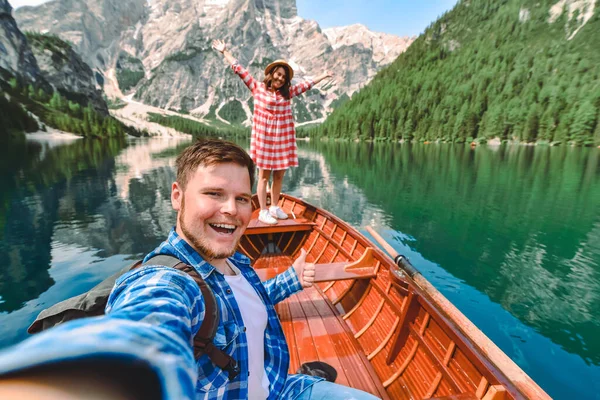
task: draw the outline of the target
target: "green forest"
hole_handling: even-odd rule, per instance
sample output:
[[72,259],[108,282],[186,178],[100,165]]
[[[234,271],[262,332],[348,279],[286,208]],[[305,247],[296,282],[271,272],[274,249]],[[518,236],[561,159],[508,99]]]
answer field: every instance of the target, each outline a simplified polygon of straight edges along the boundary
[[462,1],[453,9],[439,18],[396,60],[377,75],[372,82],[341,106],[320,126],[306,129],[311,137],[321,137],[385,141],[409,140],[424,141],[440,140],[449,142],[484,141],[494,138],[516,142],[560,143],[580,145],[600,145],[600,53],[597,41],[600,33],[600,0],[596,2],[594,14],[580,30],[585,11],[575,10],[569,19],[569,10],[564,9],[561,15],[551,22],[549,10],[557,1],[477,0]]
[[[90,105],[84,106],[68,100],[57,91],[49,94],[41,88],[36,89],[33,85],[22,85],[17,78],[11,78],[7,85],[0,79],[0,86],[7,95],[0,95],[0,107],[11,111],[0,113],[0,125],[13,138],[21,132],[34,132],[38,130],[46,130],[46,125],[53,128],[87,137],[117,137],[126,135],[141,136],[140,132],[125,125],[111,116],[104,116],[100,114]],[[28,112],[38,117],[41,123],[40,125]]]
[[119,57],[116,67],[116,77],[121,91],[126,92],[135,87],[144,76],[144,70],[143,63],[138,59],[124,52],[122,52]]
[[172,128],[178,131],[196,136],[219,136],[225,134],[240,136],[238,135],[247,136],[248,134],[248,130],[243,128],[223,125],[222,127],[212,127],[191,119],[172,115],[165,115],[149,112],[147,120],[150,122],[157,123],[164,126]]
[[219,111],[219,116],[235,125],[240,125],[245,121],[247,117],[245,112],[240,101],[238,100],[232,100],[224,105]]

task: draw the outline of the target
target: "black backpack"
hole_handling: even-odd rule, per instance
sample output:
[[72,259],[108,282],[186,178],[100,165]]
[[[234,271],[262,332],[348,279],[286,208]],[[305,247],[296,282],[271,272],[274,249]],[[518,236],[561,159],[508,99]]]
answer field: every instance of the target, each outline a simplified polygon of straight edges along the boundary
[[164,265],[186,273],[193,279],[200,288],[205,304],[205,317],[193,341],[194,356],[197,360],[205,353],[215,365],[228,372],[229,379],[233,381],[240,371],[237,362],[225,352],[214,346],[213,341],[219,323],[219,311],[215,297],[211,289],[193,267],[186,264],[174,257],[166,255],[157,255],[146,262],[138,261],[106,279],[87,292],[60,302],[49,308],[42,311],[28,329],[29,334],[34,334],[71,320],[88,317],[103,315],[110,294],[117,279],[126,272],[139,267],[149,265]]

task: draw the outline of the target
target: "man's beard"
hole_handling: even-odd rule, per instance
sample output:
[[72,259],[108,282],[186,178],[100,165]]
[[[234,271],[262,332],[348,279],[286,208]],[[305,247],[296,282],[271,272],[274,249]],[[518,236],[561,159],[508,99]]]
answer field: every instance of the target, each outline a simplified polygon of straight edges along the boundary
[[[236,251],[239,241],[234,245],[230,251],[218,253],[211,249],[204,239],[196,236],[189,230],[184,221],[185,219],[185,204],[184,197],[182,197],[180,216],[178,221],[182,232],[195,250],[206,260],[208,261],[216,259],[224,259],[232,256]],[[238,227],[235,229],[239,229],[239,225]]]

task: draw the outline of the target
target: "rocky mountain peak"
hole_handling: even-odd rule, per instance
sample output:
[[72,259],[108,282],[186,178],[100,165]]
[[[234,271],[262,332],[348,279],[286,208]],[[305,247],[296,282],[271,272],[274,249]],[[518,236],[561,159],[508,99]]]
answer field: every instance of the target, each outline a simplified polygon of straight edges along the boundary
[[21,30],[55,34],[62,39],[74,45],[75,49],[90,66],[105,69],[124,31],[130,30],[135,33],[136,24],[146,17],[147,0],[56,0],[33,7],[29,6],[18,8],[14,13]]
[[348,46],[359,45],[372,50],[374,54],[374,61],[386,64],[391,62],[413,42],[417,37],[399,37],[391,34],[374,32],[368,29],[365,25],[359,24],[355,24],[347,26],[328,28],[322,31],[327,37],[331,44],[334,50],[344,46]]
[[69,44],[55,36],[27,33],[26,36],[39,67],[42,75],[51,86],[67,99],[85,106],[92,105],[99,114],[105,116],[109,114],[107,106],[102,95],[102,91],[97,88],[91,69],[72,48]]
[[259,12],[267,13],[281,18],[292,18],[297,16],[297,8],[295,0],[284,0],[280,1],[276,0],[253,0],[254,4],[256,8]]
[[[23,34],[18,28],[16,23],[12,15],[12,8],[7,0],[0,0],[0,72],[5,71],[10,75],[22,77],[26,82],[39,82],[41,78],[40,71],[35,58]],[[5,74],[0,74],[0,77]]]
[[252,107],[250,94],[242,83],[228,71],[221,55],[211,49],[211,40],[218,38],[225,40],[232,52],[258,79],[262,79],[263,69],[269,62],[279,58],[289,59],[299,79],[315,76],[328,69],[336,71],[336,83],[325,90],[314,90],[294,102],[298,122],[322,120],[341,97],[345,98],[369,82],[379,69],[390,62],[409,46],[413,39],[371,32],[363,26],[340,28],[326,35],[316,22],[298,17],[296,0],[101,0],[78,0],[79,7],[69,8],[73,0],[55,0],[40,7],[17,10],[16,17],[23,29],[30,30],[44,29],[72,42],[84,60],[103,77],[105,91],[110,98],[129,94],[139,101],[157,107],[188,111],[199,116],[249,123]]
[[0,0],[0,15],[5,14],[11,15],[12,13],[12,8],[8,2],[7,0]]

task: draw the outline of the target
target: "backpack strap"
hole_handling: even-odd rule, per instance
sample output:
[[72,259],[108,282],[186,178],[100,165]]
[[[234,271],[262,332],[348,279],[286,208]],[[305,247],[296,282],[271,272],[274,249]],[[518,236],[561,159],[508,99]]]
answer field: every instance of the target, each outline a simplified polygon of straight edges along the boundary
[[187,274],[193,279],[200,289],[204,300],[205,308],[205,315],[201,325],[196,335],[193,340],[194,354],[195,358],[199,359],[203,354],[207,354],[212,363],[216,365],[220,368],[228,372],[229,380],[233,380],[239,374],[240,369],[236,361],[229,354],[213,345],[213,339],[217,330],[220,317],[217,302],[213,292],[195,268],[182,262],[178,259],[172,256],[164,255],[159,255],[151,258],[143,264],[140,263],[133,266],[132,269],[144,265],[164,265],[178,270]]

